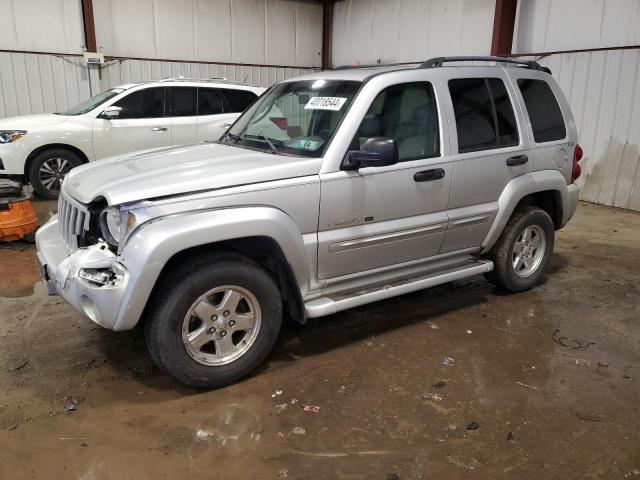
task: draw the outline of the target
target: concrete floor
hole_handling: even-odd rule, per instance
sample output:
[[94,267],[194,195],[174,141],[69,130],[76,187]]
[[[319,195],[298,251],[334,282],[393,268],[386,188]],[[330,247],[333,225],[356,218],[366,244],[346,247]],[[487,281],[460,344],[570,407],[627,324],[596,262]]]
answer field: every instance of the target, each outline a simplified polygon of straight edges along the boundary
[[[14,244],[0,247],[0,478],[123,479],[169,478],[346,479],[416,479],[491,478],[544,479],[640,478],[640,214],[582,203],[572,223],[557,235],[556,251],[545,282],[530,292],[504,296],[481,278],[400,297],[311,322],[306,327],[285,329],[273,354],[254,376],[232,387],[210,392],[187,390],[155,369],[138,332],[114,333],[95,326],[56,297],[47,297],[38,279],[33,246]],[[75,411],[65,412],[66,401],[80,400]],[[38,209],[41,216],[56,205],[40,202]],[[305,404],[320,407],[316,413],[304,411]],[[442,364],[446,356],[455,360],[449,367]],[[474,421],[479,427],[471,431],[465,428]]]

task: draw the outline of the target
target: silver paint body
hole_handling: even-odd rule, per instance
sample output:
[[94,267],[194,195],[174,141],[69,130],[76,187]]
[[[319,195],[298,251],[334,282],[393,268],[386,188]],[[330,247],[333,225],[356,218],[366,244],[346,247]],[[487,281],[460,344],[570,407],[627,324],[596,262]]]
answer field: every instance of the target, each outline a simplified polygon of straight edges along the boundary
[[[520,199],[531,193],[552,190],[562,207],[561,227],[573,216],[580,188],[570,183],[573,147],[577,141],[576,127],[569,106],[554,80],[546,73],[513,67],[472,67],[423,69],[370,69],[321,72],[297,79],[324,79],[365,80],[321,159],[281,156],[220,144],[200,144],[141,152],[120,158],[109,159],[74,169],[64,183],[62,197],[81,206],[100,197],[136,215],[136,223],[115,254],[101,250],[99,261],[122,272],[116,285],[99,287],[77,277],[78,270],[85,265],[87,249],[76,249],[63,241],[56,215],[37,232],[38,257],[49,273],[49,290],[62,296],[102,326],[116,330],[132,329],[141,317],[150,294],[165,264],[174,255],[190,247],[246,237],[270,237],[280,246],[293,272],[308,317],[317,317],[379,299],[492,270],[491,262],[478,260],[496,241]],[[441,155],[436,158],[413,160],[386,167],[344,171],[340,167],[350,143],[375,96],[389,85],[428,80],[434,86],[439,113]],[[504,80],[513,104],[519,128],[519,146],[458,154],[455,120],[446,81],[461,77],[498,77]],[[536,145],[516,82],[518,78],[538,78],[547,81],[558,99],[567,127],[567,137],[561,141]],[[429,168],[443,168],[445,177],[437,181],[416,183],[413,174]],[[530,162],[511,168],[504,164],[508,156],[527,154]]]

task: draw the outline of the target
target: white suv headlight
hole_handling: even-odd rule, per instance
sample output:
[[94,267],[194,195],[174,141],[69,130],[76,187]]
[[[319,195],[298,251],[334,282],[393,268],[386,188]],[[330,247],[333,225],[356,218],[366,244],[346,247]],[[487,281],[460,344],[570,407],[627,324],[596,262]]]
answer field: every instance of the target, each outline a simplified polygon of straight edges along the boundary
[[27,131],[21,130],[0,130],[0,144],[3,144],[15,142],[23,136],[27,134]]

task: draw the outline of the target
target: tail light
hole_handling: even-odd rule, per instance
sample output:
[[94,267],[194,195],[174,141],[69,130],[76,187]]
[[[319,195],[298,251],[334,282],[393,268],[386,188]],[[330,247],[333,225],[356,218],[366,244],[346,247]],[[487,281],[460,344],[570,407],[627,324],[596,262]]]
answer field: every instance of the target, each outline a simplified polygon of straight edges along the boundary
[[583,156],[583,149],[577,144],[574,151],[572,171],[571,179],[571,183],[574,183],[579,177],[581,173],[581,168],[579,162]]
[[288,126],[288,122],[287,118],[283,117],[270,117],[270,119],[279,129],[283,130],[287,130]]

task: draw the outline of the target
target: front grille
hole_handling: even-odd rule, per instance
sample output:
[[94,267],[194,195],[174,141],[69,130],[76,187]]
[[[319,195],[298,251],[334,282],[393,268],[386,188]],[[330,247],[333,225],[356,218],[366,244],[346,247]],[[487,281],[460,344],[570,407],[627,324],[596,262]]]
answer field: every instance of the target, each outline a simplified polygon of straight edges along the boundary
[[88,229],[89,223],[89,212],[87,208],[68,197],[62,192],[59,197],[58,206],[58,223],[59,233],[65,245],[70,253],[78,249],[78,236]]

